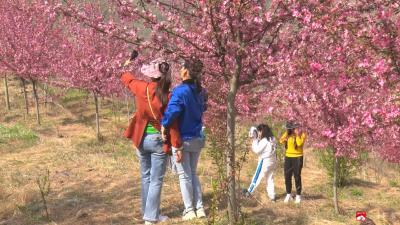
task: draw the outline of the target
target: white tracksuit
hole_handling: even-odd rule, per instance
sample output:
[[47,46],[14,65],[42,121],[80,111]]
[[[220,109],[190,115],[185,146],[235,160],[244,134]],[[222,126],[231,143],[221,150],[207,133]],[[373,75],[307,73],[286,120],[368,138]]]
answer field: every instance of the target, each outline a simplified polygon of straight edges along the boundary
[[273,137],[269,139],[265,138],[260,140],[256,139],[253,139],[252,147],[252,151],[258,155],[258,163],[257,168],[253,177],[250,185],[248,189],[248,193],[252,193],[254,190],[260,183],[263,177],[265,176],[267,180],[267,185],[266,190],[270,199],[275,199],[274,183],[273,178],[273,174],[275,169],[276,161],[276,151],[275,153],[276,145],[276,141]]

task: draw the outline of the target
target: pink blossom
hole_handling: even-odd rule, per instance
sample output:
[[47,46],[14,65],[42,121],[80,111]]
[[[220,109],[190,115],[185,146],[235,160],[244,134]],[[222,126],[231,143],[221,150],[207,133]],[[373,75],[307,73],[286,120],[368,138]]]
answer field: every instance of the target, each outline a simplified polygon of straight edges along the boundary
[[323,68],[323,66],[319,63],[311,63],[310,66],[313,71],[321,71]]

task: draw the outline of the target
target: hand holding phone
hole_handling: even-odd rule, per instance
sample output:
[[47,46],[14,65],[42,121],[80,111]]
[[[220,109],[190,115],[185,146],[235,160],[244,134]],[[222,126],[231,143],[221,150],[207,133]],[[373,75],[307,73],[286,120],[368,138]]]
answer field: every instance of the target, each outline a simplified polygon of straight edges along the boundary
[[255,127],[251,127],[249,133],[249,137],[252,138],[258,138],[258,133],[256,128]]
[[125,61],[124,65],[123,65],[124,67],[128,65],[137,58],[139,54],[137,50],[133,50],[131,54],[129,59]]

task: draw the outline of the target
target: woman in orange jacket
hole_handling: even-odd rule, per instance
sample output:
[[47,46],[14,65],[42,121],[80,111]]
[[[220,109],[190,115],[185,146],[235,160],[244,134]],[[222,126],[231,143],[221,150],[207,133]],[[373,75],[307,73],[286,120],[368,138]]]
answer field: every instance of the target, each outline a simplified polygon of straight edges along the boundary
[[[125,134],[132,139],[133,144],[139,155],[141,168],[141,190],[143,218],[146,224],[152,224],[164,221],[168,219],[168,217],[160,215],[160,198],[164,175],[166,170],[167,156],[171,151],[169,147],[163,143],[160,131],[161,127],[160,122],[164,111],[169,101],[169,91],[171,84],[171,73],[169,64],[164,59],[156,59],[150,63],[141,67],[142,74],[150,78],[150,82],[143,81],[135,78],[135,75],[130,72],[126,72],[122,73],[121,78],[122,82],[131,92],[135,97],[136,111],[132,119],[131,124]],[[168,139],[173,148],[180,149],[182,145],[178,128],[177,123],[174,123],[169,130],[170,138]],[[134,51],[132,59],[136,58],[137,54]],[[128,60],[125,65],[129,64],[131,60]]]

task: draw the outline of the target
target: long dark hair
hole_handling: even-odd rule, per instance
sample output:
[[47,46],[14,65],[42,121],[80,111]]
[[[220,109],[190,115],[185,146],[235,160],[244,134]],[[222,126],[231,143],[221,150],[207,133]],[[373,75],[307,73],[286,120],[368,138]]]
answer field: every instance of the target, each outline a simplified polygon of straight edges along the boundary
[[261,132],[261,139],[263,138],[267,138],[269,140],[274,137],[273,133],[271,129],[268,125],[264,124],[261,124],[257,126],[257,131],[260,132]]
[[184,59],[183,65],[182,66],[189,71],[189,75],[190,77],[194,82],[197,88],[197,91],[200,92],[202,91],[201,78],[203,70],[203,65],[202,61],[196,58],[192,57],[193,58]]
[[161,77],[154,80],[158,82],[158,84],[156,88],[155,94],[162,104],[162,107],[165,107],[168,103],[168,99],[171,83],[171,76],[170,67],[168,63],[167,62],[163,62],[159,64],[159,71],[160,71],[162,75]]

